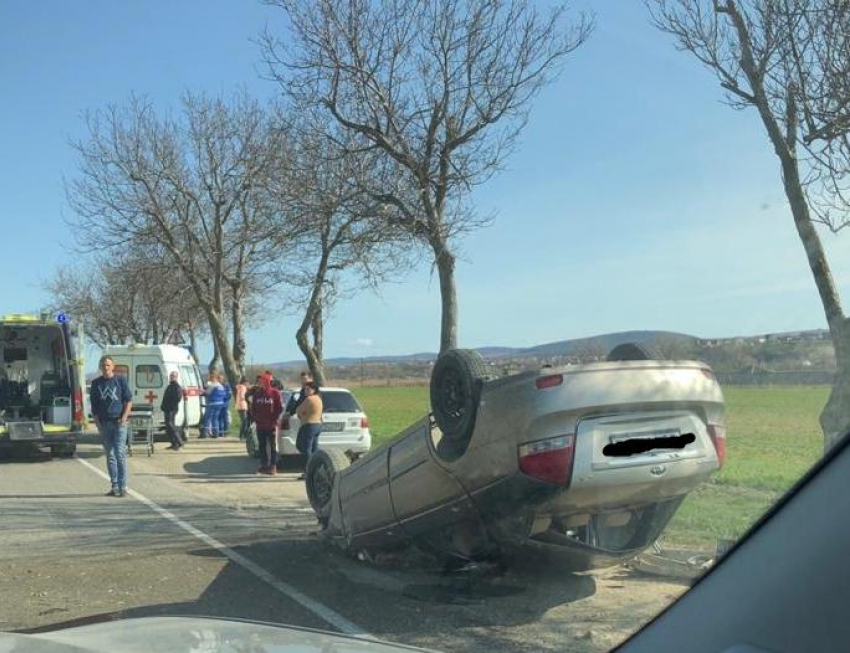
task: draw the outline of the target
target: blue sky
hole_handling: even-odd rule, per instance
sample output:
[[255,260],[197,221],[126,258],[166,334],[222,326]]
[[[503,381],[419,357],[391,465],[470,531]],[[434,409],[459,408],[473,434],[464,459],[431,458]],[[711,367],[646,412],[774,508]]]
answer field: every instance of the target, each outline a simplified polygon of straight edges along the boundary
[[[649,24],[642,3],[575,3],[596,11],[597,28],[591,40],[569,59],[559,79],[538,96],[517,150],[506,162],[506,169],[473,193],[478,211],[496,214],[493,225],[465,238],[457,271],[460,346],[522,346],[629,329],[663,329],[711,337],[824,327],[826,322],[782,192],[777,165],[756,115],[724,107],[716,80]],[[82,134],[82,112],[125,101],[131,93],[148,96],[162,109],[176,106],[184,89],[224,95],[241,86],[262,99],[275,95],[275,85],[259,78],[260,52],[252,40],[265,24],[283,25],[281,11],[247,0],[144,2],[137,0],[76,2],[0,2],[0,78],[4,86],[0,108],[0,185],[3,254],[0,258],[0,313],[35,310],[48,300],[41,286],[55,268],[74,259],[62,179],[74,175],[76,162],[68,141]],[[327,326],[326,353],[330,356],[361,356],[437,350],[439,339],[439,289],[427,263],[373,295],[363,294],[336,307]],[[296,318],[270,309],[265,322],[249,333],[249,358],[259,363],[297,358]],[[850,296],[850,235],[823,235],[841,294]]]

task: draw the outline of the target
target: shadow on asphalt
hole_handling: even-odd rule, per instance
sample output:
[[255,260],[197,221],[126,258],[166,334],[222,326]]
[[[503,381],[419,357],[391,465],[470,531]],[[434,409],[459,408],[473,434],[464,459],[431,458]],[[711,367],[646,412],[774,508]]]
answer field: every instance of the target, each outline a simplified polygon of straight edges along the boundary
[[[259,475],[254,472],[242,473],[235,472],[230,474],[221,476],[202,474],[191,474],[189,473],[179,474],[133,471],[133,477],[149,477],[175,479],[181,480],[190,483],[208,483],[214,481],[218,483],[237,483],[241,484],[248,483],[269,483],[271,478],[267,475]],[[304,480],[299,480],[294,476],[288,477],[279,475],[273,482],[280,483],[298,482],[304,484]]]
[[[258,464],[256,460],[245,455],[225,455],[212,455],[199,461],[186,462],[183,467],[187,473],[217,479],[224,479],[235,474],[245,475],[250,474],[255,474]],[[181,454],[168,452],[175,457]]]
[[[17,463],[41,463],[52,460],[61,460],[62,458],[58,456],[53,456],[49,450],[30,443],[21,443],[0,449],[0,464]],[[86,451],[78,449],[75,455],[76,457],[88,459],[101,457],[103,452],[99,450],[93,451]],[[98,439],[95,444],[100,444]]]
[[[180,553],[197,548],[198,540],[132,498],[109,497],[99,492],[62,495],[34,494],[4,495],[3,514],[4,521],[15,524],[15,536],[18,541],[38,542],[38,549],[32,551],[31,555],[46,558],[61,556],[67,549],[85,541],[85,555],[107,557],[138,553],[146,556]],[[273,510],[222,510],[220,506],[178,502],[159,502],[162,506],[201,531],[213,535],[222,533],[228,544],[236,546],[272,540],[287,543],[311,541],[314,547],[316,519],[311,512],[295,508],[277,508]],[[45,529],[44,510],[61,517],[62,529],[49,531]],[[212,555],[221,555],[213,549],[208,549]]]
[[49,450],[45,451],[32,444],[22,443],[0,449],[0,464],[17,463],[42,463],[49,460],[53,457]]
[[[256,474],[258,468],[259,460],[245,455],[222,455],[212,455],[202,460],[188,462],[183,466],[188,474],[205,477],[216,480],[225,480],[234,475]],[[278,470],[287,473],[294,473],[304,471],[306,458],[299,456],[286,456],[278,466]],[[176,456],[180,453],[167,453]],[[263,476],[257,478],[263,481]]]
[[[435,563],[413,552],[382,559],[381,564],[357,561],[316,538],[315,516],[302,510],[279,508],[242,515],[216,507],[176,502],[162,505],[204,533],[224,533],[231,549],[382,639],[440,647],[434,640],[435,632],[448,632],[446,646],[453,649],[472,640],[476,649],[499,651],[541,651],[540,641],[518,641],[503,629],[539,623],[551,609],[582,600],[596,594],[596,581],[591,575],[579,575],[529,559],[502,570],[482,566],[478,571],[447,574]],[[64,538],[51,543],[57,550],[84,539],[88,555],[113,555],[122,549],[146,556],[183,552],[200,557],[223,557],[215,548],[197,547],[197,541],[138,503],[95,495],[10,495],[2,498],[21,500],[4,505],[4,518],[38,535],[44,527],[31,502],[56,499],[50,510],[65,512]],[[65,622],[64,626],[151,616],[200,616],[235,618],[329,629],[328,625],[230,560],[195,600],[138,606],[117,612]],[[256,460],[243,455],[212,455],[200,461],[186,462],[183,467],[202,481],[243,481],[256,470]],[[41,463],[50,454],[32,455],[26,459]],[[103,457],[100,452],[80,452],[83,458]],[[80,496],[97,497],[97,501],[74,502]]]
[[[441,646],[434,639],[438,633],[447,633],[445,643],[449,649],[473,644],[476,650],[509,651],[542,651],[539,641],[520,642],[506,634],[506,628],[538,623],[553,608],[582,600],[597,593],[593,576],[554,575],[545,569],[513,571],[497,574],[448,575],[436,571],[387,574],[375,565],[356,561],[311,538],[299,540],[279,539],[232,547],[234,551],[348,619],[378,638],[391,642],[420,643],[428,640],[435,649]],[[196,616],[243,619],[327,630],[334,630],[317,617],[248,573],[238,564],[229,561],[195,601],[147,605],[52,625],[50,629],[123,619],[159,616]],[[189,551],[196,556],[221,556],[219,552],[206,548]],[[46,628],[35,628],[20,632],[41,632]],[[429,618],[422,618],[425,609]]]

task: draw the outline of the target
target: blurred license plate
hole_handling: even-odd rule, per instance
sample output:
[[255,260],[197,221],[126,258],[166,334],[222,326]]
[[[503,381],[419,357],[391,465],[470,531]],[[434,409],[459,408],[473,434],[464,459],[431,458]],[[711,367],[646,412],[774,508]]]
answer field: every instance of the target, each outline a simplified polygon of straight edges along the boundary
[[613,434],[609,437],[609,444],[605,445],[602,451],[605,456],[620,457],[628,457],[644,454],[653,455],[658,452],[671,452],[682,451],[689,444],[695,441],[695,436],[691,433],[681,434],[680,430],[662,430],[664,431],[647,432],[628,434],[623,433]]
[[337,422],[324,423],[322,427],[322,433],[333,432],[339,432],[344,430],[345,426],[345,422],[336,423]]
[[10,440],[22,441],[29,440],[37,440],[43,438],[42,422],[7,422],[7,424]]
[[635,441],[652,440],[658,438],[672,438],[680,435],[680,432],[677,428],[672,430],[658,431],[638,434],[632,433],[631,434],[625,433],[612,434],[609,438],[610,443],[613,444],[630,441]]

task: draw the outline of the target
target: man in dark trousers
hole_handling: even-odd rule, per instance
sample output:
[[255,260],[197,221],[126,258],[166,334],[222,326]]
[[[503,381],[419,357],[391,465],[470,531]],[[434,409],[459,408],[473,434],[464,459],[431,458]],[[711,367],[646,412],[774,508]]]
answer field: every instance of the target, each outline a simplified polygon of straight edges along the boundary
[[128,421],[132,406],[132,395],[125,377],[114,373],[114,360],[108,356],[102,356],[99,365],[102,375],[94,379],[91,386],[91,411],[107,457],[107,468],[111,483],[111,489],[106,496],[126,497],[127,476],[127,455]]
[[170,381],[165,391],[160,408],[164,413],[165,419],[166,431],[171,441],[171,445],[167,448],[174,451],[179,450],[183,445],[183,440],[175,423],[178,411],[183,398],[183,392],[178,380],[178,371],[172,371],[169,376]]
[[261,463],[257,473],[277,476],[277,456],[276,425],[283,409],[281,396],[280,392],[271,385],[272,377],[266,373],[260,376],[260,387],[253,393],[249,410],[256,427]]

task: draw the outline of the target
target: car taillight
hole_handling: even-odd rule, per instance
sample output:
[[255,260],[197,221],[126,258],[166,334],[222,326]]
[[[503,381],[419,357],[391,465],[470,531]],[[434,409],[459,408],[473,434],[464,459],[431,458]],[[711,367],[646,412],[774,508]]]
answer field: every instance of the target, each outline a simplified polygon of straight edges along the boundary
[[74,404],[73,421],[76,423],[82,423],[84,419],[83,402],[82,388],[77,388],[74,392]]
[[725,462],[726,456],[726,434],[724,425],[714,424],[708,424],[707,429],[709,435],[715,448],[720,467],[722,467]]
[[563,375],[557,374],[559,375],[552,375],[540,377],[536,379],[535,384],[537,389],[544,389],[558,386],[563,383]]
[[369,421],[367,416],[363,416],[360,423],[360,427],[364,429],[369,428]]
[[569,485],[572,472],[574,453],[575,436],[571,434],[527,443],[519,446],[519,467],[522,472],[539,480],[560,485]]
[[284,415],[281,420],[281,430],[289,430],[290,428],[290,419],[288,415]]

